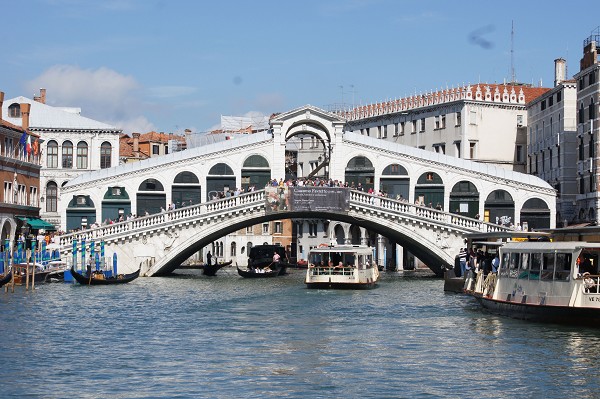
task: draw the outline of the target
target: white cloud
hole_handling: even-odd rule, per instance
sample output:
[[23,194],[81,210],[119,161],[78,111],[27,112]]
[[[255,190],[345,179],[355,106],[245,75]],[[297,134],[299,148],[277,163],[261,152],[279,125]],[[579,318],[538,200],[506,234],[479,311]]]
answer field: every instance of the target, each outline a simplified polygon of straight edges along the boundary
[[33,93],[37,93],[40,88],[47,88],[47,104],[52,106],[81,107],[83,116],[103,122],[112,124],[123,129],[124,133],[128,133],[132,131],[145,132],[154,128],[153,124],[143,115],[144,107],[139,95],[141,88],[138,82],[131,76],[126,76],[108,68],[103,67],[96,69],[83,69],[77,66],[67,65],[55,65],[46,70],[39,76],[28,82],[25,86]]
[[198,90],[194,87],[182,86],[160,86],[158,87],[152,87],[147,90],[150,96],[161,99],[168,98],[178,97],[195,93]]

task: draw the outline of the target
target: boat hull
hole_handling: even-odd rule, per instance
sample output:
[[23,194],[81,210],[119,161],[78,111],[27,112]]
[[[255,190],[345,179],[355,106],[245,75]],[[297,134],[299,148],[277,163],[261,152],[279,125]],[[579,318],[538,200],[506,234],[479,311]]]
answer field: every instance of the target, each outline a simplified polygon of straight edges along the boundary
[[237,267],[238,274],[243,277],[246,278],[266,278],[277,277],[279,274],[279,270],[274,270],[270,272],[258,273],[250,271],[245,271]]
[[471,294],[485,309],[491,313],[517,319],[544,323],[548,323],[600,327],[600,309],[596,308],[561,306],[526,304],[490,299],[476,294]]
[[0,287],[1,287],[10,282],[12,278],[12,273],[10,272],[0,278]]
[[140,269],[133,273],[129,274],[122,275],[122,277],[116,277],[100,279],[83,275],[71,268],[71,272],[74,278],[79,284],[84,285],[104,285],[125,284],[130,282],[134,280],[139,277]]
[[306,287],[310,289],[353,289],[357,290],[364,289],[372,289],[377,287],[377,282],[363,283],[347,283],[325,282],[306,282]]
[[202,274],[208,276],[215,276],[218,270],[219,270],[223,267],[228,266],[232,264],[232,261],[222,263],[212,264],[210,266],[206,264],[202,269],[203,270]]

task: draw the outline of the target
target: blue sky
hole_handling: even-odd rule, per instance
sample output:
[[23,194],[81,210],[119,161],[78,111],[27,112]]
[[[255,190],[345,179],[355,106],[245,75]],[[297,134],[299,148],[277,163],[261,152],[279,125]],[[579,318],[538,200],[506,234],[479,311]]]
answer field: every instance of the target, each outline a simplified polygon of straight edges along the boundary
[[21,95],[32,98],[42,86],[47,89],[47,103],[51,105],[81,107],[82,115],[123,128],[125,133],[150,131],[181,132],[187,128],[201,133],[219,125],[220,115],[268,115],[289,110],[307,104],[323,107],[336,103],[365,104],[468,83],[501,82],[511,79],[511,25],[514,21],[513,63],[517,81],[552,87],[554,58],[566,58],[569,77],[578,72],[583,40],[600,25],[597,13],[556,1],[448,1],[356,0],[252,1],[122,0],[85,1],[79,0],[40,0],[14,1],[2,0],[4,48],[0,69],[0,89],[7,99]]

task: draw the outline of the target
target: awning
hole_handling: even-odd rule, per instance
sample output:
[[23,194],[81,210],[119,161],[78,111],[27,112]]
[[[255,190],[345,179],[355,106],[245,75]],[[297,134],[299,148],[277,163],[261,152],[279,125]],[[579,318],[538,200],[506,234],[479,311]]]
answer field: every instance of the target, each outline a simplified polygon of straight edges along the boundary
[[33,229],[37,229],[52,230],[52,231],[56,230],[55,226],[39,218],[38,218],[17,217],[21,220],[26,224],[27,224]]

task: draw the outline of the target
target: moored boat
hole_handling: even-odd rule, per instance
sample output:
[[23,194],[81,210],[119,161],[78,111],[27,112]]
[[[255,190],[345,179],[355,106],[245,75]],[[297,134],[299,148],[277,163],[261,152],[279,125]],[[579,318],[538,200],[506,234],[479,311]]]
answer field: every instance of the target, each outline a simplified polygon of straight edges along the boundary
[[1,287],[8,283],[12,280],[12,272],[9,271],[9,272],[1,276],[0,277],[0,287]]
[[500,249],[500,265],[497,273],[489,273],[486,277],[483,272],[479,272],[473,286],[468,286],[465,291],[473,297],[486,309],[493,313],[531,321],[600,327],[600,273],[598,266],[600,251],[600,243],[572,242],[513,242],[504,244]]
[[308,288],[360,289],[361,288],[372,288],[376,287],[379,276],[379,269],[377,265],[373,260],[373,249],[367,246],[355,245],[344,245],[340,246],[332,246],[315,248],[309,251],[308,258],[308,268],[306,274],[305,283]]
[[239,275],[245,278],[262,278],[275,277],[279,275],[279,270],[277,269],[272,270],[269,268],[263,268],[249,269],[243,270],[236,266]]
[[78,273],[72,266],[70,270],[73,277],[79,284],[84,285],[102,285],[123,284],[128,283],[138,278],[140,273],[140,268],[135,272],[128,274],[119,274],[116,276],[107,277],[101,272],[96,272],[94,271],[89,274],[85,275]]

